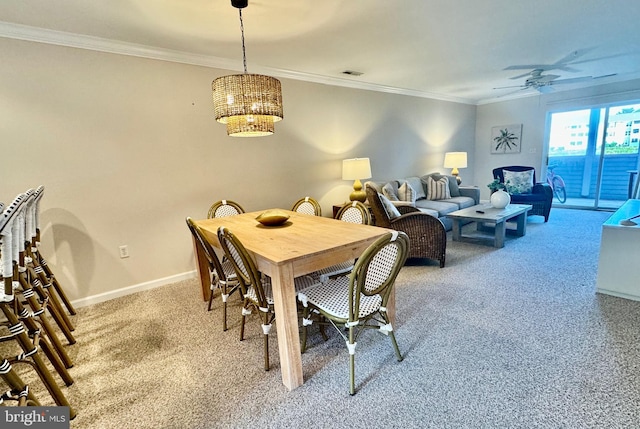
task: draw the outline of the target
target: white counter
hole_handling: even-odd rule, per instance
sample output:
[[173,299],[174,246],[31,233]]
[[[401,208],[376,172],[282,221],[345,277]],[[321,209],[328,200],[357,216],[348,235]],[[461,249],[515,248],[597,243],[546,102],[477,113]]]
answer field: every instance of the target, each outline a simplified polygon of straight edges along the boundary
[[[632,226],[620,225],[620,221],[640,214],[640,200],[634,199],[626,202],[622,207],[612,214],[602,227],[602,234],[596,288],[597,292],[640,301],[640,225]],[[640,217],[633,220],[640,224]]]

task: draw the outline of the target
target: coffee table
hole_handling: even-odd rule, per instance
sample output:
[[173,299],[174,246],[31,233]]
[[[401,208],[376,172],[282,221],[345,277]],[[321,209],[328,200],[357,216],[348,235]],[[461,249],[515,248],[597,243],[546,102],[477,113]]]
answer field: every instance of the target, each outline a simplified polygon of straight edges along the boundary
[[[532,205],[516,204],[509,204],[506,208],[502,209],[495,208],[488,204],[481,204],[449,213],[447,216],[451,218],[453,222],[452,235],[454,241],[478,242],[483,244],[487,243],[492,245],[497,248],[504,248],[504,239],[507,231],[512,232],[516,236],[523,236],[526,234],[527,212],[532,209]],[[493,233],[493,237],[485,237],[463,235],[461,230],[463,223],[469,223],[467,221],[476,222],[478,231]],[[508,220],[515,220],[516,224],[516,230],[507,230],[506,225]]]

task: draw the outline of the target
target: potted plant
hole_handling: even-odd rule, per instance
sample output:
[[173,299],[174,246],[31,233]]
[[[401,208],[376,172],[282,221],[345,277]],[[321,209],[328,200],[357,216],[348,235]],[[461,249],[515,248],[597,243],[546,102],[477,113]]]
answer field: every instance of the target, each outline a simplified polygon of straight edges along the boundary
[[495,179],[487,185],[488,187],[491,191],[491,193],[493,193],[499,190],[505,190],[506,188],[505,184],[501,182],[500,181],[499,179]]

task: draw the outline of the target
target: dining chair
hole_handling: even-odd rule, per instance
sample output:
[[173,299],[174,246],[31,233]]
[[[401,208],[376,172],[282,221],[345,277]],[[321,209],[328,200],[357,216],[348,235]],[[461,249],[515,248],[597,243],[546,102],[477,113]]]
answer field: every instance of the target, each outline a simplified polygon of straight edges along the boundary
[[212,204],[209,209],[207,218],[217,218],[231,216],[241,214],[246,212],[238,203],[230,200],[221,200]]
[[13,289],[22,295],[22,299],[13,301],[13,309],[26,328],[35,347],[40,347],[67,386],[72,385],[73,380],[66,368],[72,368],[73,363],[59,339],[47,314],[52,316],[58,327],[64,333],[68,332],[68,328],[59,316],[59,310],[54,308],[51,294],[43,286],[35,274],[30,263],[31,257],[26,255],[25,248],[31,246],[25,246],[26,237],[29,223],[26,214],[33,197],[33,190],[30,190],[16,198],[11,220],[11,236],[2,236],[2,243],[6,241],[11,244],[2,251],[3,257],[11,261],[13,265]]
[[[399,230],[386,234],[377,240],[364,251],[349,276],[340,276],[326,283],[306,289],[297,295],[304,307],[302,329],[302,352],[306,349],[307,328],[313,321],[311,317],[314,312],[330,322],[345,340],[350,357],[349,367],[350,371],[350,394],[355,395],[355,360],[356,340],[365,329],[374,329],[390,337],[398,361],[402,361],[403,357],[400,352],[386,308],[394,286],[396,278],[407,257],[409,242],[407,235]],[[348,337],[343,333],[348,329]]]
[[[21,237],[20,230],[20,219],[27,197],[24,193],[17,196],[11,204],[5,208],[0,217],[0,245],[2,257],[2,274],[4,287],[0,296],[0,308],[7,322],[10,334],[2,337],[2,341],[8,341],[15,340],[23,351],[9,361],[29,363],[35,371],[57,405],[62,406],[70,406],[69,402],[54,379],[50,371],[39,353],[40,345],[42,345],[42,350],[46,353],[45,346],[46,342],[45,335],[40,335],[39,329],[32,333],[30,327],[36,327],[32,322],[33,313],[21,307],[22,303],[15,295],[13,284],[18,281],[18,259],[17,255],[18,243]],[[76,414],[75,410],[70,407],[70,417],[74,418]],[[55,360],[50,359],[55,368],[61,370],[63,366],[56,366]],[[54,352],[49,356],[55,356]]]
[[[32,288],[66,338],[69,344],[75,344],[76,340],[71,332],[75,329],[60,300],[64,293],[60,294],[53,281],[55,276],[49,277],[40,262],[36,229],[37,203],[42,194],[33,189],[25,191],[26,198],[22,212],[19,218],[18,259],[20,278],[24,288]],[[69,369],[72,365],[71,361],[65,356],[61,356]],[[44,188],[40,186],[40,191]]]
[[[67,296],[65,291],[42,254],[39,250],[40,238],[41,231],[39,214],[40,208],[40,202],[44,194],[44,186],[40,184],[33,193],[34,197],[33,208],[31,211],[31,218],[33,225],[33,230],[32,237],[27,237],[27,240],[31,240],[31,250],[33,254],[33,262],[35,271],[46,285],[50,286],[52,296],[55,294],[64,305],[69,315],[75,315],[76,311],[70,300]],[[60,317],[64,318],[71,331],[75,330],[70,321],[63,313]]]
[[346,222],[363,224],[367,225],[371,224],[371,216],[368,207],[359,201],[354,201],[347,203],[341,207],[335,218]]
[[322,216],[321,207],[317,200],[307,196],[306,197],[299,199],[293,206],[291,210],[292,211],[300,213],[318,216]]
[[230,295],[239,290],[239,283],[232,263],[226,257],[222,262],[218,257],[216,251],[204,235],[202,231],[195,223],[191,217],[186,217],[186,223],[194,238],[203,251],[207,259],[209,265],[210,289],[210,296],[208,302],[208,311],[211,311],[214,294],[215,289],[220,289],[223,308],[222,323],[223,327],[223,331],[227,331],[227,302]]
[[[246,317],[255,309],[260,317],[263,334],[264,358],[264,370],[269,371],[269,345],[268,341],[270,329],[275,318],[274,302],[270,277],[259,272],[252,258],[240,240],[228,229],[221,226],[218,230],[218,239],[227,257],[233,264],[244,298],[240,336],[240,341],[244,341],[244,334]],[[309,276],[301,276],[294,279],[296,293],[319,284]]]
[[[336,215],[336,219],[346,222],[366,225],[370,224],[371,219],[368,208],[362,203],[358,201],[354,201],[343,205]],[[340,275],[346,275],[353,269],[355,261],[353,260],[347,261],[330,266],[312,273],[312,277],[317,278],[320,282],[325,283],[332,277]]]

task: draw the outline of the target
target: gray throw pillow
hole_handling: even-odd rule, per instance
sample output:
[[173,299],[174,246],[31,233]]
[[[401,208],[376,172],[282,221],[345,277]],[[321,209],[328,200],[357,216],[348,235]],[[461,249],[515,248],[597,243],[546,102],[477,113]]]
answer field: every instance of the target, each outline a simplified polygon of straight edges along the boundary
[[382,194],[378,194],[381,201],[389,219],[392,220],[400,216],[401,215],[397,208],[391,203],[391,201]]
[[416,176],[412,176],[414,177],[408,177],[406,178],[406,182],[413,188],[416,193],[416,200],[422,199],[426,198],[426,194],[424,186],[422,183],[420,178]]
[[398,190],[397,183],[393,182],[388,182],[383,186],[382,190],[382,194],[386,197],[391,201],[399,201],[400,199],[398,195]]

